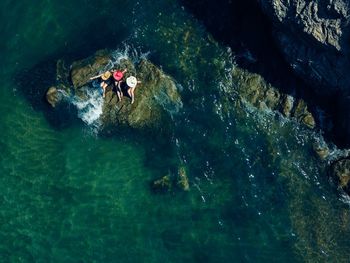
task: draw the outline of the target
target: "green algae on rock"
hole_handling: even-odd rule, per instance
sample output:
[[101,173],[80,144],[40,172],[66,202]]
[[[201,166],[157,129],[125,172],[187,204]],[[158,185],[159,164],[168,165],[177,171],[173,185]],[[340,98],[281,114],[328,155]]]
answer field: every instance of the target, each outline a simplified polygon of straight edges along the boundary
[[161,178],[157,179],[156,180],[152,182],[151,186],[153,191],[158,192],[167,192],[171,190],[172,190],[172,179],[170,174],[166,175]]
[[177,184],[181,189],[185,191],[189,191],[190,190],[189,181],[187,174],[186,167],[184,166],[180,166],[178,169],[178,175]]
[[[171,115],[177,113],[182,106],[181,98],[174,79],[167,75],[160,69],[146,59],[142,59],[139,63],[134,64],[130,59],[124,58],[120,59],[116,65],[113,64],[113,53],[107,50],[100,50],[90,57],[74,62],[68,72],[63,61],[59,60],[57,63],[56,78],[59,84],[55,87],[56,91],[61,90],[70,93],[69,85],[76,95],[83,101],[87,99],[83,89],[91,83],[91,78],[99,74],[104,71],[117,67],[121,69],[128,69],[126,76],[134,75],[142,81],[135,92],[135,103],[131,104],[129,98],[124,97],[120,102],[113,88],[114,84],[108,86],[104,101],[102,114],[100,118],[102,126],[102,128],[125,127],[129,127],[137,129],[143,129],[148,128],[160,131],[168,129],[170,124]],[[53,93],[54,89],[50,89],[46,99],[52,106],[58,103],[58,99],[54,101]]]
[[190,189],[189,179],[188,176],[187,169],[183,164],[176,169],[178,170],[174,172],[170,172],[166,175],[158,179],[154,180],[151,184],[152,190],[156,192],[168,192],[174,189],[176,189],[184,191],[189,191]]
[[260,75],[248,72],[248,71],[237,68],[232,71],[232,75],[235,81],[235,86],[238,96],[245,101],[262,110],[266,110],[268,109],[282,113],[286,117],[293,118],[302,124],[311,129],[315,128],[316,124],[313,116],[310,112],[304,100],[300,99],[295,102],[295,99],[291,95],[283,94],[266,82]]
[[70,73],[72,85],[76,89],[83,86],[87,84],[91,81],[90,78],[95,76],[99,74],[99,72],[103,71],[108,70],[107,66],[111,60],[111,53],[107,50],[98,50],[93,56],[77,61],[73,62]]
[[[135,101],[132,105],[129,99],[124,97],[121,101],[118,101],[118,97],[110,88],[107,92],[102,114],[101,119],[104,126],[119,125],[123,125],[138,129],[141,128],[148,128],[160,130],[166,129],[170,124],[170,115],[178,112],[182,105],[181,98],[174,80],[150,62],[146,60],[143,60],[135,66],[136,77],[142,81],[142,82],[135,91]],[[129,64],[127,76],[131,71],[129,71],[130,66]],[[126,61],[122,62],[127,64],[131,62]]]

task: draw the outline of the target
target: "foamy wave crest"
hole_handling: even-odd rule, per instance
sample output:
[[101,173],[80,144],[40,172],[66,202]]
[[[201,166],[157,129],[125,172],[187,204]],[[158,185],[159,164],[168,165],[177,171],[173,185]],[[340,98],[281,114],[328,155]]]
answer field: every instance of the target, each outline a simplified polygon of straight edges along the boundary
[[[100,121],[100,117],[103,112],[103,101],[102,92],[99,81],[95,80],[90,85],[85,87],[79,92],[79,96],[75,95],[69,99],[72,104],[77,108],[78,112],[78,116],[83,122],[92,127],[98,129],[101,125]],[[103,73],[104,72],[118,67],[123,60],[130,60],[134,63],[138,63],[141,59],[146,59],[149,53],[143,53],[138,50],[130,45],[124,44],[123,48],[111,52],[111,59],[109,62],[99,73]]]
[[95,87],[91,88],[87,87],[83,89],[83,96],[77,97],[79,96],[74,96],[73,101],[72,99],[72,104],[75,105],[78,111],[78,116],[82,121],[88,125],[91,125],[95,127],[99,127],[100,125],[99,118],[102,113],[103,101],[103,99],[100,90],[99,92],[99,87]]
[[132,61],[135,65],[143,59],[147,59],[148,55],[149,57],[150,52],[142,52],[134,47],[130,45],[124,43],[124,45],[122,49],[118,49],[112,52],[112,60],[110,61],[111,65],[109,65],[110,69],[119,65],[120,65],[121,61],[126,59]]

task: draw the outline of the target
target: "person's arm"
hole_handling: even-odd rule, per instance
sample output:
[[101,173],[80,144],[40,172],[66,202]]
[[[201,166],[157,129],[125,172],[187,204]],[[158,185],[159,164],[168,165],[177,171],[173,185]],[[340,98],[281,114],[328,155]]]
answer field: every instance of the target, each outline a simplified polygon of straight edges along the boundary
[[90,78],[90,80],[93,80],[98,78],[102,76],[104,74],[101,74]]

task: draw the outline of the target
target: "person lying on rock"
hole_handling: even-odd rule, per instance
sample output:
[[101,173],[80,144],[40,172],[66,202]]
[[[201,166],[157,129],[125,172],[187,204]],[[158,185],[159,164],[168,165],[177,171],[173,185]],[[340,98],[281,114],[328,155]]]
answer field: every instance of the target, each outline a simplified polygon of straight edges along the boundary
[[121,89],[119,84],[122,80],[124,76],[124,75],[127,71],[127,69],[122,70],[124,71],[116,70],[114,70],[113,73],[113,77],[117,94],[119,100],[120,102],[123,96],[123,93]]
[[95,80],[93,79],[101,78],[102,80],[100,87],[101,87],[103,91],[102,96],[103,94],[103,98],[105,97],[106,89],[112,82],[111,78],[112,74],[111,71],[107,71],[103,73],[94,77],[91,77],[90,80]]
[[119,89],[123,92],[125,91],[129,96],[131,99],[131,104],[135,103],[134,102],[134,93],[137,86],[137,85],[141,83],[141,81],[138,81],[136,77],[132,76],[129,76],[126,80],[126,82],[122,81],[119,81],[118,85],[118,89]]

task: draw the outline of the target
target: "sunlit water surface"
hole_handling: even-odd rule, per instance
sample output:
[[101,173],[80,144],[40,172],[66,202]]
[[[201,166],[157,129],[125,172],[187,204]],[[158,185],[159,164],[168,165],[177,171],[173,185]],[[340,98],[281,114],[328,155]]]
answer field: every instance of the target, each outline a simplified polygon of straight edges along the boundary
[[[50,1],[36,0],[16,2],[5,0],[0,3],[2,30],[0,48],[1,63],[0,108],[0,256],[0,262],[338,262],[350,262],[350,220],[349,207],[326,177],[326,165],[313,156],[312,143],[320,136],[271,112],[258,112],[247,104],[238,103],[234,90],[237,79],[232,79],[230,72],[236,69],[232,52],[226,47],[219,44],[206,32],[205,28],[176,1],[87,1]],[[168,150],[157,147],[156,142],[147,136],[103,136],[76,116],[73,121],[59,129],[48,122],[45,112],[36,108],[16,79],[24,69],[29,69],[39,62],[62,56],[79,59],[89,55],[102,47],[127,53],[148,54],[148,58],[177,80],[183,99],[183,109],[173,117],[175,155],[169,157]],[[187,165],[191,186],[190,192],[152,193],[149,186],[152,180],[165,174],[167,165],[179,159]],[[221,99],[231,95],[232,105],[223,104]],[[91,115],[84,113],[78,116],[86,121]]]

